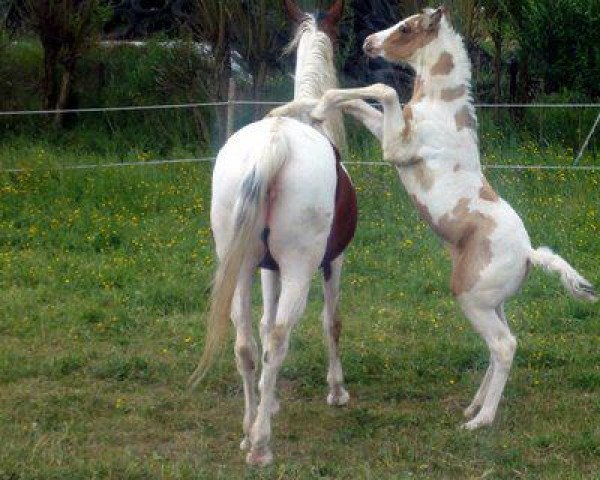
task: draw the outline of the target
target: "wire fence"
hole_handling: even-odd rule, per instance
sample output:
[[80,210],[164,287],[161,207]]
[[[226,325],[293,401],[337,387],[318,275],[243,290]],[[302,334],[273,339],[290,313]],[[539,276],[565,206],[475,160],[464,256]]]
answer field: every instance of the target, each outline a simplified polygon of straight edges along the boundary
[[[234,101],[200,102],[175,104],[136,105],[128,106],[106,107],[94,107],[70,109],[28,110],[20,110],[0,111],[0,116],[44,115],[60,114],[67,113],[83,113],[106,112],[131,111],[160,110],[171,109],[184,109],[206,107],[213,107],[235,105],[252,105],[279,106],[288,103],[281,101],[232,100]],[[477,103],[473,105],[477,108],[596,108],[600,109],[600,103],[500,103],[496,104],[490,103]]]
[[[64,165],[51,167],[47,170],[80,170],[103,169],[138,166],[149,166],[179,164],[204,163],[213,163],[217,157],[200,157],[198,158],[165,159],[142,161],[128,161],[98,164]],[[500,170],[564,170],[587,171],[600,171],[600,166],[547,165],[526,165],[514,164],[510,165],[494,164],[481,165],[483,169]],[[344,161],[343,165],[378,166],[387,166],[392,167],[393,165],[387,162],[381,161]],[[22,173],[31,171],[31,169],[25,168],[10,168],[0,170],[1,173]]]
[[[585,139],[571,165],[536,165],[514,164],[493,164],[483,165],[483,169],[530,170],[563,170],[600,171],[600,166],[582,166],[578,165],[600,123],[600,103],[537,103],[533,104],[517,103],[503,103],[499,104],[479,103],[474,107],[484,109],[502,109],[515,108],[548,109],[564,108],[575,109],[598,109],[599,112]],[[199,102],[172,104],[136,105],[109,107],[94,107],[70,109],[22,110],[0,111],[0,117],[46,115],[77,113],[129,112],[136,111],[169,110],[187,109],[206,107],[226,107],[230,108],[240,105],[280,106],[287,102],[277,101],[228,100],[230,101]],[[177,164],[194,163],[213,163],[216,157],[206,157],[171,159],[160,159],[140,161],[124,161],[100,164],[79,164],[52,166],[47,170],[83,170]],[[381,161],[347,161],[343,164],[350,165],[382,166],[391,164]],[[0,173],[17,173],[32,170],[28,168],[6,168],[0,169]]]

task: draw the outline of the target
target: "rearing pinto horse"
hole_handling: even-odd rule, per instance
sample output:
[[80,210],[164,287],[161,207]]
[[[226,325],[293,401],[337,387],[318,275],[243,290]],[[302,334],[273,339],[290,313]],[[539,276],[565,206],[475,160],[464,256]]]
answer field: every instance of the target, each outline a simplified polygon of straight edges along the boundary
[[[245,407],[241,448],[248,451],[247,463],[263,465],[273,461],[270,447],[271,417],[278,409],[275,393],[276,377],[287,352],[291,331],[304,311],[311,279],[320,265],[325,276],[323,325],[329,351],[329,367],[327,377],[329,385],[328,405],[344,405],[350,398],[343,384],[343,373],[338,348],[341,326],[337,313],[343,252],[354,234],[357,219],[356,196],[350,179],[340,162],[337,146],[342,148],[345,140],[341,113],[334,112],[325,119],[321,133],[305,123],[289,118],[268,118],[246,126],[233,135],[219,152],[213,172],[211,214],[211,222],[219,263],[215,276],[204,354],[190,381],[195,386],[211,366],[213,356],[222,342],[231,316],[236,331],[235,352],[237,368],[243,380]],[[326,90],[337,87],[333,47],[336,26],[343,14],[343,0],[337,0],[320,21],[300,11],[292,0],[284,0],[288,15],[299,24],[290,48],[297,48],[295,83],[295,99],[320,98]],[[251,290],[254,273],[261,266],[264,312],[260,324],[260,338],[262,346],[262,370],[259,383],[260,403],[256,394],[256,376],[259,354],[252,332],[251,311]]]
[[[382,142],[384,159],[393,164],[421,217],[447,245],[452,259],[451,289],[466,316],[486,342],[490,352],[490,364],[473,401],[464,412],[469,421],[463,427],[473,429],[492,423],[510,370],[516,348],[516,340],[510,331],[504,311],[504,301],[519,290],[532,264],[560,274],[561,282],[573,296],[591,301],[597,301],[597,295],[592,286],[562,258],[545,247],[534,249],[520,217],[491,187],[482,173],[476,128],[477,122],[470,92],[471,74],[470,63],[462,40],[450,23],[442,6],[412,16],[385,30],[372,34],[365,40],[363,48],[369,57],[381,57],[392,62],[408,62],[416,72],[413,96],[403,109],[394,89],[382,84],[356,89],[328,91],[310,115],[319,122],[337,105],[363,122]],[[297,115],[312,109],[316,102],[306,101],[282,106],[270,115]],[[383,114],[365,103],[364,99],[375,99],[383,105]]]

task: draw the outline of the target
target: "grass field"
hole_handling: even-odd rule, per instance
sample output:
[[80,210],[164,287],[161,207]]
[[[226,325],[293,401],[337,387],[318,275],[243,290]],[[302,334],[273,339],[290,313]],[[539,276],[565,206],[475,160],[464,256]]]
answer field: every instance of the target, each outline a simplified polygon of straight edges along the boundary
[[[0,479],[182,479],[245,478],[249,479],[528,478],[600,478],[600,308],[569,299],[556,279],[534,270],[522,293],[508,305],[509,318],[520,345],[495,426],[475,432],[460,431],[461,413],[476,390],[487,362],[487,349],[458,311],[448,289],[449,260],[441,245],[417,217],[391,168],[379,166],[349,168],[359,190],[360,214],[358,234],[348,254],[343,279],[343,361],[351,401],[347,408],[332,409],[326,405],[325,358],[319,315],[322,304],[319,279],[314,282],[308,309],[295,332],[280,381],[282,410],[274,420],[273,444],[276,462],[264,470],[247,469],[239,449],[243,401],[232,353],[224,356],[202,390],[189,394],[184,386],[201,352],[204,314],[214,259],[208,221],[210,164],[77,171],[29,170],[0,177]],[[490,171],[489,181],[522,215],[535,245],[545,244],[557,250],[598,286],[598,260],[600,253],[600,172]],[[106,159],[76,153],[70,158],[43,143],[18,144],[19,165],[42,165],[55,162],[99,163]],[[5,167],[15,155],[13,145],[0,151]]]

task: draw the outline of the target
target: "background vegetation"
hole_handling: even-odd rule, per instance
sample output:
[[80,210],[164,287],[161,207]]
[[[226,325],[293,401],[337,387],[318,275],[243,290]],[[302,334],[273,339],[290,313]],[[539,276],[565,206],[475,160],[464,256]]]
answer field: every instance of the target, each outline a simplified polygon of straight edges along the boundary
[[[0,10],[5,16],[0,41],[0,110],[69,107],[133,105],[226,99],[229,77],[236,78],[238,99],[283,100],[291,97],[290,59],[280,54],[291,33],[278,0],[262,0],[217,2],[198,0],[153,0],[145,3],[122,1],[117,5],[96,0],[2,1]],[[537,102],[552,103],[597,101],[600,94],[600,45],[596,37],[600,27],[600,3],[590,0],[508,0],[489,2],[482,0],[450,0],[453,22],[465,37],[474,65],[474,90],[477,102]],[[224,109],[197,109],[180,115],[176,112],[101,115],[55,116],[54,125],[65,127],[58,134],[49,120],[2,117],[3,130],[30,135],[31,128],[61,143],[71,129],[88,129],[136,138],[145,133],[152,140],[164,135],[185,146],[194,141],[200,150],[221,145],[225,123]],[[359,48],[367,34],[427,5],[422,1],[349,0],[340,30],[339,63],[343,85],[364,84],[382,80],[394,84],[404,99],[411,93],[412,73],[403,68],[365,60]],[[504,109],[495,111],[489,127],[525,141],[531,139],[543,146],[559,144],[577,151],[597,114],[593,109],[567,110]],[[125,4],[172,20],[155,24],[133,14],[131,22],[146,24],[145,38],[134,28],[117,28]],[[144,47],[96,43],[99,38],[112,39],[121,37],[147,41]],[[238,126],[263,114],[260,108],[239,109]],[[297,2],[307,10],[329,7],[327,2],[305,0]],[[597,137],[592,139],[591,152],[595,156],[598,144]]]

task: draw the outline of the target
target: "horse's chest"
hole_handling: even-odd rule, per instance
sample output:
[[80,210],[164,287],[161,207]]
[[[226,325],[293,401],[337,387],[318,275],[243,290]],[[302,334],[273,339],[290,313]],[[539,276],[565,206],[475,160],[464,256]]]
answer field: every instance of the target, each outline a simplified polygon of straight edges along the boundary
[[[334,214],[330,232],[327,241],[325,253],[321,263],[326,281],[330,278],[331,272],[331,263],[342,253],[352,240],[356,229],[358,213],[356,192],[349,176],[341,164],[339,153],[334,146],[336,157],[336,164],[337,182],[336,186]],[[271,270],[280,270],[277,262],[272,256],[268,245],[269,229],[267,226],[263,232],[263,239],[266,249],[265,254],[259,266]]]

